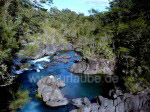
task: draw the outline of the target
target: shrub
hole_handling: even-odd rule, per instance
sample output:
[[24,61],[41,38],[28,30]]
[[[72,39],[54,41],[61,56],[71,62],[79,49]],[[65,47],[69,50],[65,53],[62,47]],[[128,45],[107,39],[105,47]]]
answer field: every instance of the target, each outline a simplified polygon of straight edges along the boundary
[[17,109],[19,109],[26,103],[30,100],[29,93],[29,91],[25,90],[27,91],[18,90],[18,91],[15,96],[15,99],[14,100],[10,102],[9,109],[13,111],[11,112],[16,112]]
[[127,91],[131,93],[135,93],[140,91],[144,89],[144,78],[141,78],[130,76],[127,77],[123,80],[125,80],[125,84]]

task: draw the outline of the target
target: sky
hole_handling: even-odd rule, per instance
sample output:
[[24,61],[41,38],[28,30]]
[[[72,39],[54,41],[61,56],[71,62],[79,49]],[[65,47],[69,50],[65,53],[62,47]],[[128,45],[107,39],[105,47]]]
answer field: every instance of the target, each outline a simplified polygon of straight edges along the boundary
[[92,8],[100,11],[104,11],[108,10],[105,8],[109,6],[109,0],[53,0],[53,4],[50,6],[54,6],[61,10],[64,9],[68,8],[69,9],[78,13],[84,13],[85,15],[89,15],[88,10],[92,9]]

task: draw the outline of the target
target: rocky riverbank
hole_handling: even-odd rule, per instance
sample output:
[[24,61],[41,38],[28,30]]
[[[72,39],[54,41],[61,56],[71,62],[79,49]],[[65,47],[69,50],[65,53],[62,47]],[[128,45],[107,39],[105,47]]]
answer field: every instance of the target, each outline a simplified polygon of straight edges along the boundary
[[[78,74],[84,74],[89,75],[94,74],[92,75],[99,74],[104,74],[113,75],[114,73],[115,65],[115,61],[107,60],[108,59],[94,58],[90,58],[86,59],[85,61],[85,59],[78,61],[74,64],[72,66],[70,69],[71,72]],[[17,55],[17,57],[20,57],[24,59],[38,59],[43,57],[44,56],[51,56],[58,52],[59,51],[65,51],[76,50],[76,48],[74,48],[74,46],[70,44],[66,45],[48,44],[50,45],[46,46],[41,45],[40,49],[37,49],[33,56],[28,56],[22,55],[25,53],[19,52]],[[62,62],[67,63],[67,59],[65,59],[65,58],[69,58],[64,56],[64,57],[61,57],[63,58],[66,60],[62,60]],[[62,58],[60,57],[58,57],[56,56],[52,59],[54,59]]]
[[[146,90],[140,92],[134,95],[127,93],[123,93],[122,91],[118,90],[114,91],[110,91],[109,96],[110,94],[111,99],[102,96],[98,96],[94,99],[94,103],[92,100],[92,102],[87,98],[82,98],[72,99],[72,104],[78,109],[75,109],[69,112],[150,112],[150,105],[149,107],[150,101],[150,89],[146,89]],[[62,80],[54,78],[53,76],[49,76],[38,81],[38,95],[42,97],[44,102],[46,102],[47,105],[51,107],[57,107],[67,105],[69,102],[62,94],[59,88],[65,87],[65,83]]]
[[[74,48],[71,44],[67,45],[60,45],[54,44],[50,44],[47,46],[43,46],[41,45],[40,49],[37,49],[33,56],[28,56],[24,55],[24,52],[26,51],[21,51],[16,54],[16,56],[21,60],[17,62],[19,63],[15,63],[12,67],[13,72],[14,71],[13,73],[18,74],[20,74],[27,70],[28,70],[28,69],[31,65],[31,62],[29,65],[29,62],[27,61],[32,60],[34,61],[31,61],[33,66],[36,62],[44,61],[49,62],[50,60],[50,56],[52,56],[56,53],[60,51],[67,51],[74,50]],[[66,63],[69,61],[67,59],[71,57],[61,56],[63,57],[54,56],[53,60],[54,59],[63,58],[63,60],[60,60],[61,62]],[[38,72],[39,72],[41,67],[38,69],[34,69]]]
[[[76,109],[71,111],[72,112],[149,112],[149,105],[148,107],[150,100],[150,90],[148,89],[134,95],[126,93],[122,93],[121,91],[114,91],[110,92],[111,99],[102,96],[98,96],[99,95],[101,94],[99,93],[93,97],[97,96],[97,99],[95,99],[91,101],[87,98],[83,98],[73,97],[78,99],[72,99],[72,104],[75,105]],[[85,60],[71,59],[69,59],[73,57],[73,58],[77,56],[76,52],[72,55],[66,54],[61,54],[59,51],[58,53],[50,58],[49,57],[45,57],[35,60],[31,60],[31,63],[35,63],[35,65],[38,65],[40,61],[44,61],[51,65],[49,69],[52,69],[52,67],[56,68],[58,66],[54,66],[60,63],[64,66],[65,66],[71,62],[69,61],[75,62],[73,66],[69,69],[72,69],[72,72],[81,73],[90,75],[91,74],[98,74],[96,73],[103,74],[101,73],[106,74],[112,75],[115,67],[115,63],[112,61],[110,61],[102,59],[91,59]],[[38,93],[39,95],[45,103],[47,105],[50,107],[57,107],[64,106],[66,107],[71,103],[66,94],[65,93],[65,98],[60,89],[64,87],[65,87],[65,82],[61,80],[53,77],[53,76],[44,77],[46,77],[38,81],[37,86],[38,84]],[[90,90],[91,91],[95,91],[96,89],[100,89],[94,85],[95,89]],[[80,93],[80,91],[84,90],[84,88],[81,88],[83,89],[79,91],[77,89],[74,89],[78,91],[74,91]],[[55,72],[59,70],[60,68],[62,69],[62,67],[58,67]],[[61,75],[65,73],[69,73],[66,71],[67,72],[58,73]],[[100,71],[98,68],[100,67],[104,69]],[[84,91],[85,93],[89,92],[90,94],[88,87],[88,91]],[[65,67],[65,69],[61,70],[63,71],[67,69]],[[68,84],[66,82],[67,86],[71,86]],[[78,85],[82,87],[82,84]],[[48,72],[43,72],[44,74]],[[110,70],[112,71],[110,73],[109,69]],[[68,94],[72,94],[74,93],[70,93]],[[71,65],[67,68],[68,69]],[[73,92],[72,91],[68,91],[71,92]],[[40,68],[42,67],[37,67]],[[30,82],[29,85],[31,84]],[[69,111],[72,109],[68,110]]]
[[23,51],[17,54],[17,57],[25,58],[30,59],[38,59],[44,56],[51,56],[57,52],[60,51],[65,51],[74,50],[74,48],[71,44],[67,45],[60,45],[54,44],[50,44],[46,46],[41,45],[40,48],[41,49],[37,49],[34,54],[33,56],[24,56],[24,53],[21,53],[25,51]]
[[150,112],[150,89],[147,89],[143,91],[136,94],[137,95],[132,95],[132,94],[119,92],[119,91],[115,94],[113,99],[109,99],[101,96],[99,96],[96,98],[96,102],[92,103],[86,98],[82,98],[74,99],[72,100],[73,104],[74,105],[79,109],[76,109],[69,112]]
[[115,63],[114,61],[110,61],[105,59],[91,58],[90,59],[79,61],[72,65],[72,67],[70,69],[71,72],[78,74],[84,74],[89,75],[94,74],[92,75],[99,74],[104,74],[113,75],[113,74],[115,67]]

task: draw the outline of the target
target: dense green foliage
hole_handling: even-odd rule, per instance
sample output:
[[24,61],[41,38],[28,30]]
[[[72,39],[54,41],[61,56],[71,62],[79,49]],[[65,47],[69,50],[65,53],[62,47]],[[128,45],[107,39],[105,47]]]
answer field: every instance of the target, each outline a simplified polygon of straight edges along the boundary
[[13,101],[11,101],[9,105],[9,110],[10,108],[11,112],[15,112],[19,109],[24,105],[26,104],[24,103],[27,103],[31,98],[29,96],[29,91],[25,90],[27,91],[20,90],[19,89],[15,95],[15,97]]
[[[147,0],[138,1],[140,0],[113,0],[110,4],[108,11],[104,12],[98,12],[94,10],[90,10],[91,14],[90,16],[85,16],[82,14],[78,14],[67,9],[61,11],[56,8],[51,8],[49,12],[42,8],[40,4],[36,2],[30,2],[27,0],[1,0],[0,3],[0,84],[6,84],[11,81],[5,80],[10,78],[10,67],[13,56],[17,53],[23,55],[35,55],[36,51],[42,46],[46,46],[52,43],[60,45],[68,44],[72,44],[80,50],[83,54],[85,58],[97,57],[98,58],[103,58],[116,61],[116,74],[125,81],[125,85],[128,91],[135,92],[140,90],[149,86],[150,82],[149,78],[150,68],[150,61],[149,57],[150,53],[150,12],[150,2]],[[51,0],[41,0],[42,3],[51,3]]]
[[110,30],[105,30],[108,28],[104,26],[102,26],[101,21],[97,16],[85,16],[82,14],[76,14],[76,13],[69,10],[70,9],[65,9],[61,11],[60,11],[56,8],[51,8],[50,12],[51,16],[51,20],[50,18],[51,23],[51,27],[55,27],[54,28],[59,30],[66,39],[75,46],[80,48],[83,53],[85,57],[96,57],[96,56],[109,59],[113,59],[114,57],[112,50],[110,46],[111,42],[111,37]]
[[150,60],[148,56],[150,55],[150,21],[149,23],[150,15],[149,17],[150,11],[149,7],[150,2],[146,0],[141,1],[133,0],[115,0],[110,3],[110,9],[106,12],[98,12],[94,10],[91,10],[92,14],[91,16],[85,16],[81,14],[77,14],[67,9],[60,11],[56,8],[52,8],[50,12],[51,16],[50,22],[52,22],[51,26],[58,30],[62,32],[68,41],[72,43],[75,46],[79,47],[81,52],[82,52],[86,58],[92,57],[96,57],[109,59],[114,60],[116,59],[116,68],[117,66],[116,72],[124,81],[126,88],[129,92],[136,92],[141,90],[147,87],[149,87],[150,83],[149,77],[150,73]]
[[[8,85],[12,83],[13,76],[11,74],[10,76],[10,71],[13,57],[14,57],[16,52],[20,49],[22,48],[24,42],[27,42],[32,39],[28,37],[30,33],[31,35],[35,34],[38,32],[42,32],[42,30],[40,27],[41,22],[43,22],[43,20],[47,18],[47,14],[46,16],[44,12],[47,10],[45,10],[40,7],[38,7],[36,3],[32,3],[27,0],[1,0],[0,3],[0,85],[3,86]],[[46,0],[47,2],[51,2],[51,0]],[[35,9],[38,8],[39,8],[39,10]]]
[[122,75],[123,76],[125,80],[125,84],[127,88],[130,92],[135,92],[141,90],[141,88],[149,87],[150,82],[149,78],[150,72],[150,61],[149,57],[150,53],[150,20],[149,22],[150,16],[149,17],[150,12],[150,8],[149,10],[150,5],[150,1],[146,0],[138,1],[140,0],[115,0],[112,2],[107,16],[108,16],[109,20],[112,25],[113,36],[113,40],[115,44],[115,51],[114,51],[117,57],[117,65],[120,76]]
[[9,83],[10,82],[5,79],[9,79],[9,75],[8,70],[9,72],[8,66],[12,58],[12,55],[16,50],[19,46],[18,47],[17,33],[18,27],[20,23],[20,19],[18,18],[17,20],[18,13],[18,9],[17,11],[18,5],[18,1],[16,0],[1,0],[0,3],[0,84],[4,83],[4,82],[8,81],[7,83]]

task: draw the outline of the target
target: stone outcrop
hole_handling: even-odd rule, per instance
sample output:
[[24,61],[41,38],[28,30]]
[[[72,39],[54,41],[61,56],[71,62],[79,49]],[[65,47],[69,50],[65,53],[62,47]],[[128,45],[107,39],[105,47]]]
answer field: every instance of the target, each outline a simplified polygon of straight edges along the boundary
[[114,70],[115,64],[115,62],[103,59],[99,59],[95,58],[93,59],[89,59],[86,61],[83,60],[76,63],[72,65],[72,67],[70,69],[71,72],[78,74],[85,74],[87,75],[94,74],[92,75],[97,74],[105,74],[112,75]]
[[67,46],[62,45],[50,44],[51,45],[47,46],[46,47],[39,50],[38,50],[36,54],[38,55],[35,56],[30,58],[35,59],[37,59],[43,57],[45,55],[52,55],[59,51],[68,50],[73,50],[74,49],[72,45],[65,45]]
[[63,81],[59,79],[54,78],[53,76],[49,76],[49,77],[44,78],[38,81],[37,86],[38,84],[38,94],[41,98],[42,96],[43,101],[46,102],[47,105],[51,107],[55,107],[67,105],[68,104],[68,100],[64,97],[59,88],[65,87],[65,85],[64,81]]
[[[143,91],[138,93],[139,94],[134,95],[126,93],[125,94],[119,93],[117,97],[115,99],[111,99],[105,98],[101,96],[98,96],[97,98],[97,102],[95,103],[93,103],[86,105],[87,104],[80,106],[77,105],[78,109],[76,109],[69,112],[150,112],[150,89],[147,89]],[[79,104],[82,104],[83,102],[83,101],[82,99],[82,103]]]

